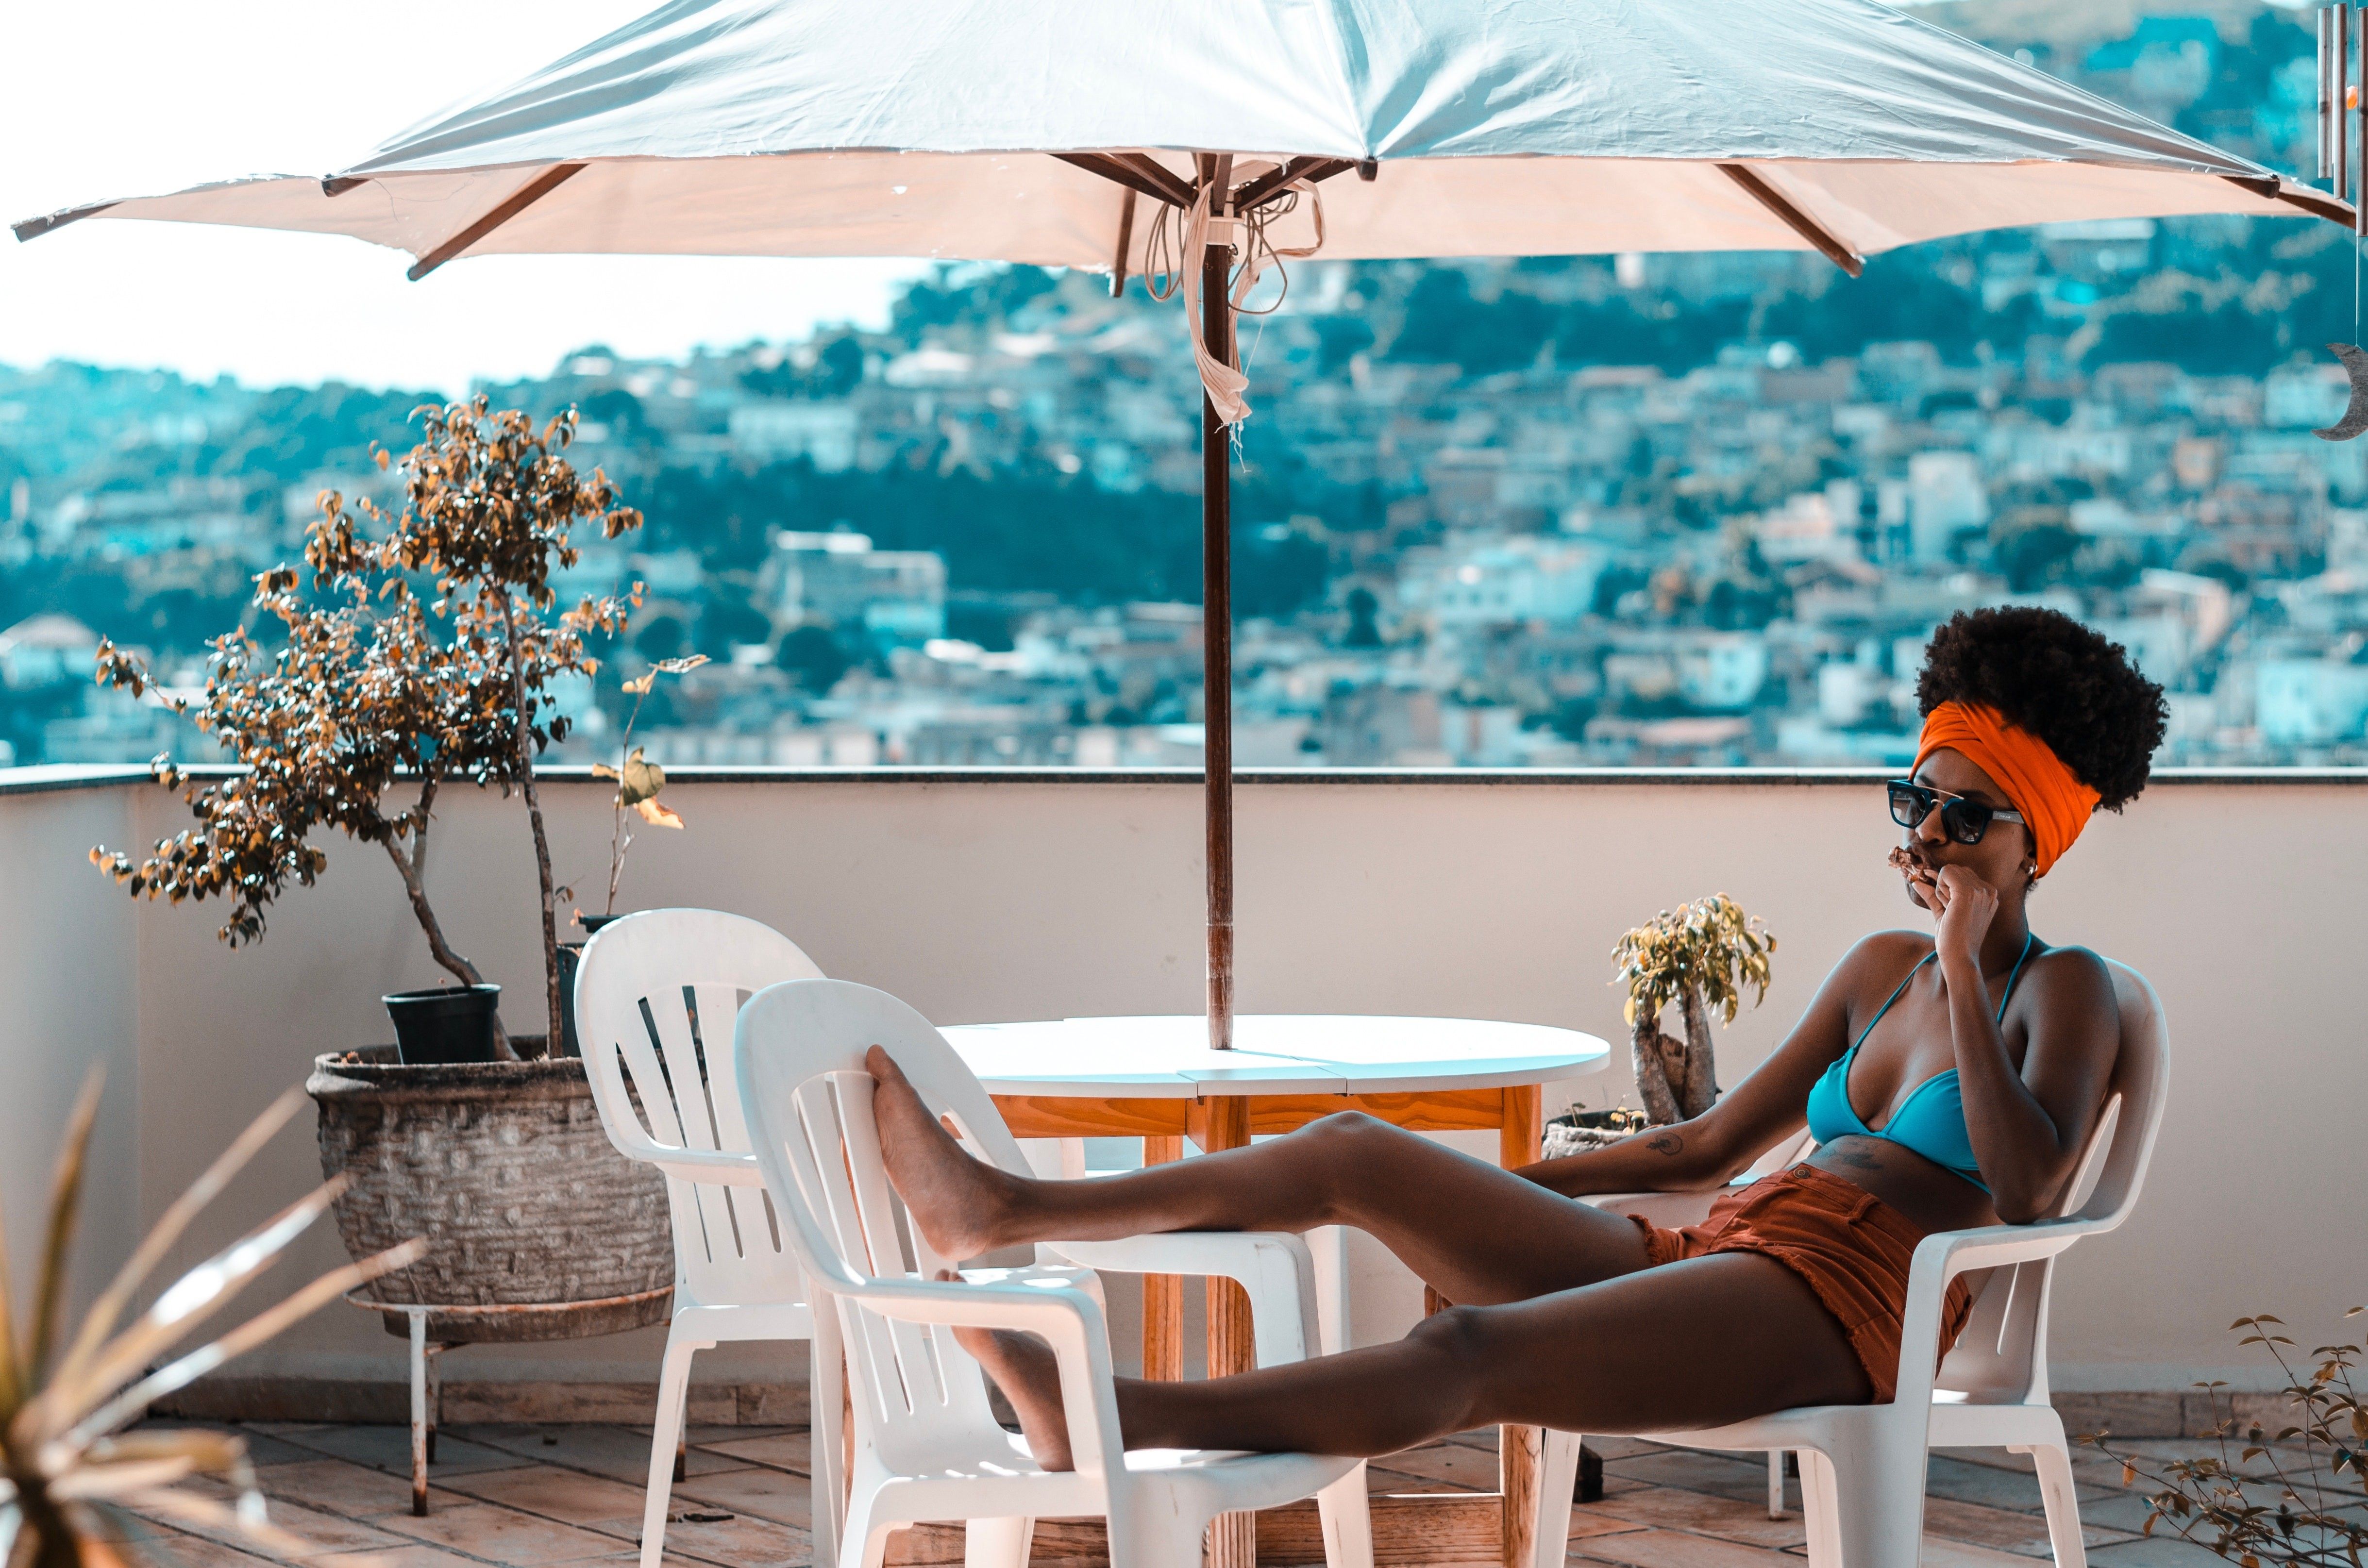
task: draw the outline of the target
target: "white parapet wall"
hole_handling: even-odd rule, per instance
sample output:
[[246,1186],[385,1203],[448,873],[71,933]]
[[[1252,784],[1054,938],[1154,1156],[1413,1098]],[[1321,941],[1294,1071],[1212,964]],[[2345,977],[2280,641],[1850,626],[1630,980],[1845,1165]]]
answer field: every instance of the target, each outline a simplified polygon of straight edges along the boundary
[[[2059,1388],[2174,1395],[2202,1376],[2264,1381],[2225,1328],[2238,1314],[2271,1311],[2317,1344],[2368,1289],[2351,1243],[2368,1185],[2354,1151],[2368,1081],[2360,1006],[2368,776],[2250,775],[2165,777],[2124,817],[2101,816],[2035,896],[2034,926],[2047,941],[2085,943],[2140,968],[2163,993],[2175,1043],[2169,1114],[2145,1202],[2123,1233],[2077,1249],[2061,1274],[2053,1328]],[[1239,1007],[1488,1017],[1577,1027],[1613,1040],[1615,1070],[1579,1096],[1603,1106],[1626,1089],[1624,1035],[1608,954],[1621,930],[1682,899],[1724,890],[1781,938],[1769,1003],[1717,1035],[1722,1081],[1731,1085],[1777,1044],[1831,964],[1867,930],[1923,924],[1883,859],[1896,835],[1873,781],[1827,774],[1252,776],[1239,788]],[[132,772],[0,771],[0,1184],[16,1278],[24,1279],[57,1128],[89,1062],[111,1073],[78,1282],[85,1295],[136,1233],[315,1053],[386,1040],[381,993],[439,982],[382,854],[337,841],[320,885],[286,895],[260,944],[233,951],[217,937],[221,906],[135,903],[85,863],[92,844],[135,847],[187,824],[185,808]],[[821,771],[677,777],[666,795],[689,826],[640,835],[620,908],[705,905],[753,915],[793,936],[828,972],[889,989],[941,1023],[1199,1008],[1201,983],[1200,790],[1192,776]],[[439,801],[429,881],[452,939],[505,985],[505,1017],[518,1033],[541,1028],[531,847],[518,801],[461,789]],[[581,1345],[470,1349],[454,1378],[631,1390],[654,1379],[658,1337],[653,1331]],[[240,1378],[396,1379],[402,1347],[360,1313],[336,1306],[239,1365]],[[606,877],[609,789],[565,775],[545,783],[559,875],[593,899]],[[309,1116],[270,1147],[185,1256],[245,1226],[319,1179]],[[1410,1282],[1360,1252],[1358,1336],[1398,1333],[1417,1307]],[[783,1388],[802,1381],[802,1357],[739,1352],[712,1358],[708,1384]],[[277,1278],[282,1288],[343,1259],[325,1227]]]

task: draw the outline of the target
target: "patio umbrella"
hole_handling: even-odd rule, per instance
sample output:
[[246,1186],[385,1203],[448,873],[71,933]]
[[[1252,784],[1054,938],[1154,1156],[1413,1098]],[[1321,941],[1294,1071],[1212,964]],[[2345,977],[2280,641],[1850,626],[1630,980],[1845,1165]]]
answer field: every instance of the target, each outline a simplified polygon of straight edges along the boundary
[[2060,220],[2210,213],[2354,218],[2349,205],[1868,0],[677,0],[479,103],[429,119],[331,177],[265,176],[86,206],[15,225],[24,240],[81,218],[148,219],[345,233],[410,253],[414,279],[463,256],[560,252],[927,256],[1110,269],[1115,287],[1150,267],[1181,286],[1203,385],[1208,1016],[1212,1045],[1229,1046],[1234,999],[1227,429],[1251,411],[1233,338],[1235,306],[1261,269],[1304,254],[1342,258],[1813,248],[1855,276],[1865,256],[1940,235]]

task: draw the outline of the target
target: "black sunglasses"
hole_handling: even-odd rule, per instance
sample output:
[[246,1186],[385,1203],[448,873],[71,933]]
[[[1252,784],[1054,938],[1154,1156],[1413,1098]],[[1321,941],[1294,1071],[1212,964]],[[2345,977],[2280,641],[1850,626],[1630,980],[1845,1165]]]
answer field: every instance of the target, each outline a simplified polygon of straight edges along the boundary
[[1968,846],[1980,843],[1992,821],[2025,822],[2018,812],[1987,806],[1962,796],[1928,788],[1909,779],[1896,779],[1886,784],[1892,818],[1900,825],[1913,828],[1924,822],[1938,806],[1944,833],[1952,841]]

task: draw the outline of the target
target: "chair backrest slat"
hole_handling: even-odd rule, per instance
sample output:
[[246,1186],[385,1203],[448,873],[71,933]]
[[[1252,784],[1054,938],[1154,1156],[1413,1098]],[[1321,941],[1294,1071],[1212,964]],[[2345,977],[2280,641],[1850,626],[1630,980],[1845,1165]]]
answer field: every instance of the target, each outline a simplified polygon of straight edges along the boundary
[[[575,994],[577,1032],[596,1102],[612,1142],[629,1157],[654,1161],[671,1150],[747,1152],[750,1147],[728,1058],[733,1024],[742,997],[780,980],[819,978],[820,971],[794,943],[762,924],[715,910],[666,909],[638,913],[609,924],[588,942],[578,968]],[[686,1180],[668,1174],[680,1288],[689,1298],[711,1305],[800,1300],[803,1293],[791,1256],[784,1249],[761,1187]]]
[[[784,1235],[825,1292],[900,1278],[929,1278],[957,1260],[939,1259],[905,1223],[889,1184],[872,1110],[873,1081],[862,1063],[866,1049],[878,1043],[894,1058],[933,1112],[951,1116],[973,1152],[1007,1170],[1025,1175],[1028,1168],[992,1100],[932,1025],[894,997],[851,983],[814,980],[776,985],[753,995],[740,1012],[734,1050],[740,1104],[769,1189],[793,1211],[782,1216]],[[1000,1444],[978,1369],[947,1330],[883,1318],[842,1297],[836,1302],[852,1368],[858,1435],[885,1456],[919,1453],[951,1424],[975,1442]]]

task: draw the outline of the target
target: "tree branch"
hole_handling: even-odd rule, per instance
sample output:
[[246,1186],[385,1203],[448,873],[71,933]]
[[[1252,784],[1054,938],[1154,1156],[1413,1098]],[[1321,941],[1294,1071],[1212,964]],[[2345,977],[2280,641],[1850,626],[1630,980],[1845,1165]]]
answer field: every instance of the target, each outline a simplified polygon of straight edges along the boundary
[[536,783],[515,603],[507,586],[498,584],[514,705],[514,739],[517,765],[530,822],[538,866],[548,1018],[546,1055],[555,1058],[560,1052],[563,1037],[563,1002],[557,954],[557,937],[551,856]]

